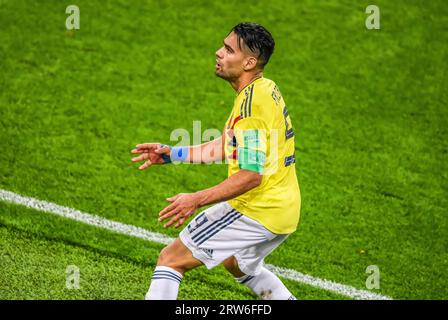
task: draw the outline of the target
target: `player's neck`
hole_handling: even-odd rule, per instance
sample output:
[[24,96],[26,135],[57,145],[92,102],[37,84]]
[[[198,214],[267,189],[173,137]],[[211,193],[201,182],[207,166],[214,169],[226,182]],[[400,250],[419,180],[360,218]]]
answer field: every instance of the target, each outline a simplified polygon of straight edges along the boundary
[[234,81],[229,82],[233,88],[237,93],[238,94],[247,86],[256,80],[264,76],[262,71],[256,73],[252,74],[245,74],[243,75],[239,78]]

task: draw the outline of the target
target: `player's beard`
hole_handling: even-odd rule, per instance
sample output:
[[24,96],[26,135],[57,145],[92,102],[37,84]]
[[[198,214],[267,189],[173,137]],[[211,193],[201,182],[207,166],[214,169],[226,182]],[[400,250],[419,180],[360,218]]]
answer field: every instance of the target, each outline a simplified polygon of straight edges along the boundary
[[216,71],[215,74],[216,76],[221,78],[225,80],[228,80],[228,77],[224,74],[220,72]]
[[224,72],[223,71],[221,64],[219,67],[215,69],[215,75],[225,80],[227,80],[227,78]]
[[237,77],[224,71],[222,66],[220,66],[220,68],[216,70],[215,71],[215,75],[227,81],[230,81],[236,78],[238,78]]

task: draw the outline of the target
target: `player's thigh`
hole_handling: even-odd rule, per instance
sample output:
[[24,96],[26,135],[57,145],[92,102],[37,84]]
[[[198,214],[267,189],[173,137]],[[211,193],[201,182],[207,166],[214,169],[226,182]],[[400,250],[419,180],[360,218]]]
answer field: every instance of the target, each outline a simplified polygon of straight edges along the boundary
[[173,242],[164,248],[160,253],[159,258],[157,264],[159,266],[167,266],[173,268],[182,273],[189,270],[202,265],[202,262],[197,259],[193,257],[192,253],[182,242],[178,237]]
[[208,269],[212,269],[234,255],[241,250],[269,240],[276,236],[270,232],[258,222],[243,215],[233,208],[226,202],[221,202],[205,210],[189,223],[180,234],[180,239],[190,250],[195,258],[203,262]]
[[267,241],[262,242],[247,248],[245,248],[234,254],[238,266],[241,271],[245,274],[252,275],[254,276],[259,274],[264,264],[264,260],[268,255],[285,241],[290,234],[277,234],[271,239]]
[[235,257],[233,256],[231,256],[223,261],[222,264],[228,272],[230,272],[234,277],[239,278],[244,276],[245,274],[240,269],[238,265],[238,263]]

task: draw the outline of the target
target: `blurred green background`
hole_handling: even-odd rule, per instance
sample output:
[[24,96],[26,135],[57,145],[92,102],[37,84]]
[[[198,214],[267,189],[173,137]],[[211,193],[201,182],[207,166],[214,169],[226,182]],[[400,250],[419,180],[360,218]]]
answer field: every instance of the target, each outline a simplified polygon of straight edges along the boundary
[[[164,230],[156,218],[168,197],[181,192],[192,192],[215,185],[226,178],[226,165],[203,165],[157,166],[140,173],[130,161],[130,150],[137,143],[155,141],[168,143],[171,131],[183,127],[192,134],[193,121],[200,120],[202,129],[215,128],[222,130],[236,95],[228,84],[214,75],[215,52],[230,29],[240,21],[256,21],[272,32],[277,46],[264,75],[277,83],[289,109],[296,135],[296,165],[302,193],[302,210],[299,230],[267,258],[266,262],[365,290],[366,267],[377,264],[381,273],[381,287],[374,292],[400,299],[447,299],[448,276],[447,161],[448,142],[447,83],[448,3],[444,1],[375,1],[380,10],[381,30],[367,30],[365,8],[371,3],[363,1],[187,1],[46,1],[0,0],[0,188],[66,206],[175,237],[180,230]],[[159,251],[163,246],[115,234],[0,201],[0,299],[143,299]],[[201,268],[187,275],[181,286],[179,299],[255,299],[247,288],[237,285],[221,267],[211,271]],[[286,280],[287,285],[299,299],[344,299],[342,296]],[[81,290],[65,289],[65,269],[70,264],[81,268]],[[67,30],[65,8],[72,3],[80,8],[80,30]]]

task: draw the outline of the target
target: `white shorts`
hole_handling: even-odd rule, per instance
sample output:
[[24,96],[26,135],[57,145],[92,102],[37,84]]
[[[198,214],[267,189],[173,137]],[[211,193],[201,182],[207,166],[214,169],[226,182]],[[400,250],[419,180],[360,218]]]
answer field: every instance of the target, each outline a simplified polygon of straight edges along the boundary
[[258,222],[240,213],[233,208],[226,202],[221,202],[207,209],[201,213],[186,226],[180,234],[180,238],[184,245],[188,247],[194,257],[204,263],[207,268],[210,269],[218,265],[231,256],[235,257],[242,272],[246,274],[255,276],[259,273],[264,262],[264,258],[285,240],[289,234],[275,234],[271,232]]

